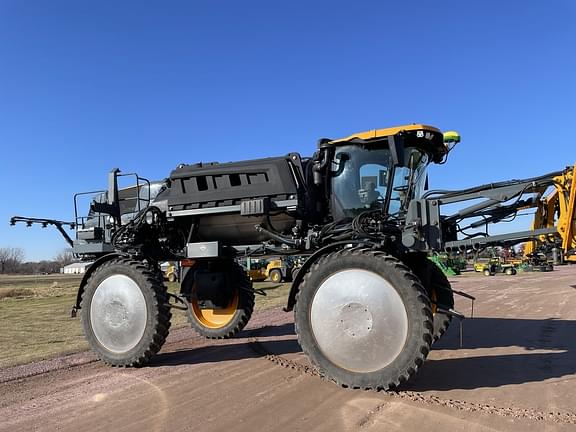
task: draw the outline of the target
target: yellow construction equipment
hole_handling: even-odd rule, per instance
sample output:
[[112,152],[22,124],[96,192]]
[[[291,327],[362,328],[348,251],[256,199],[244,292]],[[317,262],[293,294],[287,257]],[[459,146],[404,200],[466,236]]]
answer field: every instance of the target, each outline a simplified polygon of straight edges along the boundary
[[173,263],[169,263],[165,268],[163,271],[164,275],[164,279],[169,281],[170,282],[175,282],[179,281],[179,271],[178,266]]
[[260,282],[266,280],[268,277],[266,270],[267,263],[265,259],[251,258],[240,260],[240,263],[245,270],[250,279],[254,282]]
[[259,282],[268,279],[273,282],[278,283],[285,281],[290,281],[292,276],[291,271],[292,266],[290,259],[274,257],[276,258],[262,259],[251,259],[250,262],[249,269],[247,264],[243,264],[246,269],[247,267],[247,272],[252,281]]
[[291,279],[291,274],[290,270],[291,266],[289,264],[286,259],[274,258],[268,261],[266,268],[265,274],[272,282],[279,283],[283,281],[287,281]]
[[562,173],[554,178],[554,189],[549,193],[541,198],[538,204],[532,227],[533,229],[548,228],[556,228],[556,232],[540,236],[537,240],[527,242],[524,251],[524,256],[531,256],[540,249],[552,252],[555,263],[568,262],[576,262],[576,186],[575,182],[576,176],[576,165],[565,169]]

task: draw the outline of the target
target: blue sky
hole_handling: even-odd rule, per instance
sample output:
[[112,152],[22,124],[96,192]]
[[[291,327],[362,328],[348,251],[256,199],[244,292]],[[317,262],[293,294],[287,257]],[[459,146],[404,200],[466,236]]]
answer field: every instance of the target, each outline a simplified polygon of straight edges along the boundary
[[402,2],[274,1],[42,1],[0,0],[0,184],[4,185],[0,211],[0,246],[22,246],[28,260],[51,258],[67,246],[55,230],[8,226],[12,214],[72,219],[74,192],[105,188],[106,174],[113,166],[154,179],[165,178],[179,162],[226,161],[299,152],[310,156],[319,137],[341,137],[357,131],[408,123],[421,122],[460,131],[463,139],[446,165],[431,168],[430,183],[433,188],[458,188],[496,180],[527,177],[560,169],[576,161],[574,134],[576,114],[576,3],[569,1]]

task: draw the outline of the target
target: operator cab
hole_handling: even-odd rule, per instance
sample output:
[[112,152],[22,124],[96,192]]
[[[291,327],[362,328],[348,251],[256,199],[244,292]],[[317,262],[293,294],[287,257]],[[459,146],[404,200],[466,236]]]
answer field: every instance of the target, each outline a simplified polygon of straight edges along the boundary
[[449,143],[445,143],[444,136],[438,129],[423,125],[409,125],[400,127],[383,129],[360,133],[339,140],[329,141],[328,145],[334,146],[331,173],[331,211],[334,220],[353,218],[369,210],[380,210],[389,215],[397,218],[405,212],[410,201],[421,196],[425,189],[427,176],[426,169],[430,162],[441,163],[451,148],[447,145],[459,141],[459,137],[451,132]]

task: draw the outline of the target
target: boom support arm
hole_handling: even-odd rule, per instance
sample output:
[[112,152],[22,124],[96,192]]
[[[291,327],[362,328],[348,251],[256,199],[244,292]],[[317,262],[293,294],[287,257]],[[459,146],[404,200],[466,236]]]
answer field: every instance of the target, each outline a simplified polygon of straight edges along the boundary
[[[431,191],[425,194],[422,199],[412,201],[408,209],[403,237],[403,245],[413,250],[460,250],[490,246],[510,245],[543,237],[561,237],[563,241],[574,245],[576,194],[576,189],[571,186],[576,167],[533,178],[494,183],[459,191]],[[515,215],[518,211],[531,208],[538,208],[541,213],[542,198],[547,189],[553,185],[558,195],[565,197],[560,210],[561,217],[557,226],[553,223],[534,226],[533,230],[492,236],[483,233],[464,234],[463,230],[479,227],[498,222]],[[483,200],[449,215],[442,215],[440,206],[472,200]],[[463,227],[459,226],[463,221],[472,218],[478,219]],[[456,238],[459,232],[465,235],[464,239]]]
[[532,253],[536,250],[538,243],[543,244],[548,244],[552,243],[561,249],[566,260],[576,262],[576,165],[566,169],[559,175],[554,178],[555,189],[539,201],[532,227],[534,230],[547,228],[556,228],[557,232],[556,236],[540,236],[535,240],[528,242],[524,251],[525,255]]

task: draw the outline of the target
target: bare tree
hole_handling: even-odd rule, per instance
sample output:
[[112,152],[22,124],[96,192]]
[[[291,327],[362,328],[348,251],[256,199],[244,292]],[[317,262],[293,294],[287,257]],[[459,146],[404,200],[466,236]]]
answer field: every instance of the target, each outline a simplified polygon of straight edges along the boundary
[[23,249],[14,247],[4,247],[0,249],[0,274],[7,273],[13,273],[17,272],[19,268],[22,263],[24,257],[24,253]]
[[63,267],[72,263],[76,261],[76,259],[73,253],[70,249],[66,249],[54,257],[54,261],[55,261],[61,266],[59,267]]

